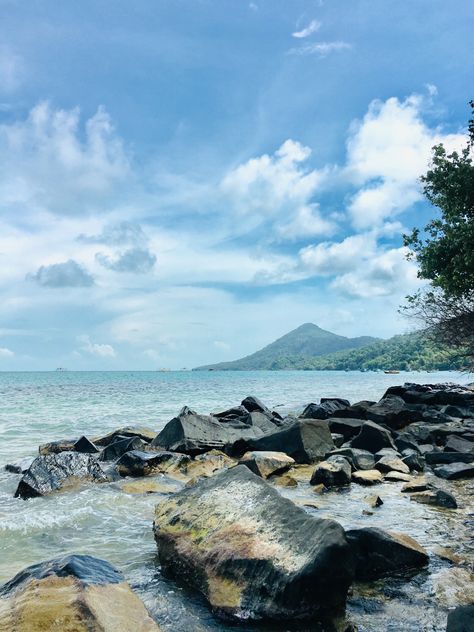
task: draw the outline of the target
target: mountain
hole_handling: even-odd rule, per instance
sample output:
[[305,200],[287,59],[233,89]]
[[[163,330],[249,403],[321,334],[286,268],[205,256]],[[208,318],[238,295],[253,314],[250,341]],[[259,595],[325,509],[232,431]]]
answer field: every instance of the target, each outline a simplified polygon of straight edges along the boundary
[[311,323],[306,323],[278,339],[257,352],[238,360],[199,367],[194,370],[255,370],[293,368],[291,359],[287,367],[287,359],[298,358],[305,361],[321,356],[344,350],[355,349],[377,342],[376,338],[366,336],[351,338],[340,336],[325,330]]

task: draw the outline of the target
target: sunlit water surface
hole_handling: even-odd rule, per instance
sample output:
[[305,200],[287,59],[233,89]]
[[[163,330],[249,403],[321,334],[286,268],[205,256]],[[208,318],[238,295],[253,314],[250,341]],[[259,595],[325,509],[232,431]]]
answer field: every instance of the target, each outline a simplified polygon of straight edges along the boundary
[[[12,498],[20,476],[5,473],[2,465],[36,453],[38,444],[51,440],[85,435],[97,435],[124,425],[143,425],[159,430],[185,404],[203,413],[220,410],[240,402],[246,395],[255,394],[270,406],[284,412],[298,410],[307,403],[328,396],[344,397],[352,401],[380,398],[388,386],[405,382],[468,382],[471,378],[455,373],[401,373],[397,375],[350,372],[100,372],[0,373],[0,583],[27,565],[68,552],[86,553],[106,558],[122,570],[162,627],[169,632],[219,631],[236,629],[214,618],[200,598],[161,575],[151,529],[155,504],[166,497],[160,494],[126,494],[115,483],[95,485],[27,501]],[[315,516],[332,517],[340,521],[344,527],[373,526],[402,531],[416,538],[432,554],[429,569],[409,580],[394,579],[356,586],[347,610],[362,632],[445,631],[447,609],[469,598],[469,570],[474,564],[473,539],[474,530],[473,485],[470,481],[445,484],[455,494],[461,507],[457,510],[440,510],[415,503],[399,492],[401,484],[385,483],[375,489],[385,503],[370,516],[361,514],[367,506],[363,498],[375,490],[352,485],[350,490],[317,495],[305,484],[281,491],[285,496],[302,501],[311,498],[319,507],[306,509]],[[432,553],[437,545],[452,547],[466,562],[458,570]],[[256,629],[244,626],[238,629],[248,631]]]

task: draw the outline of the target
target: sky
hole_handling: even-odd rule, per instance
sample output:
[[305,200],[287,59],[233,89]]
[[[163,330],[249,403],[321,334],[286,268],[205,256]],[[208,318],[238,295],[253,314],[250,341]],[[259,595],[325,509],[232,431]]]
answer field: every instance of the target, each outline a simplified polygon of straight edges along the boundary
[[252,352],[307,321],[342,335],[388,337],[414,328],[397,310],[406,296],[420,287],[415,264],[407,260],[401,234],[424,224],[437,213],[423,199],[419,178],[428,168],[432,146],[442,141],[450,150],[463,147],[473,90],[472,41],[474,6],[471,0],[231,0],[64,0],[0,0],[0,370],[103,370],[179,368],[234,359]]

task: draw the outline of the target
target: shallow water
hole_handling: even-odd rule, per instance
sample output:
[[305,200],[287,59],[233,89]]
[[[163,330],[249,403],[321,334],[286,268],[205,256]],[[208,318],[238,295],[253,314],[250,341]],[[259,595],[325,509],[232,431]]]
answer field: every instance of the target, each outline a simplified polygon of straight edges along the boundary
[[[218,372],[0,373],[0,465],[37,453],[38,443],[84,434],[99,434],[122,425],[145,425],[158,430],[185,404],[201,412],[217,411],[238,403],[246,395],[255,394],[272,407],[280,406],[279,410],[294,410],[323,396],[340,396],[355,401],[362,399],[379,399],[388,386],[409,381],[417,382],[470,381],[468,377],[453,373],[403,373],[399,374],[327,372]],[[166,496],[159,494],[125,494],[116,483],[91,486],[27,501],[12,498],[19,478],[2,470],[0,474],[0,582],[8,579],[24,566],[67,552],[86,553],[105,558],[121,569],[165,631],[176,632],[229,630],[234,628],[215,619],[200,598],[160,575],[151,528],[155,503]],[[319,509],[306,508],[313,515],[336,518],[346,527],[375,526],[404,532],[414,537],[432,553],[429,568],[409,581],[391,580],[356,586],[347,610],[362,632],[439,631],[445,630],[447,609],[465,598],[465,582],[469,568],[474,565],[473,538],[474,516],[472,502],[473,483],[468,482],[447,484],[459,500],[459,510],[440,510],[415,503],[399,492],[401,483],[385,483],[373,489],[352,485],[350,491],[316,495],[307,484],[301,484],[295,489],[280,489],[282,494],[296,500],[312,499]],[[467,561],[459,576],[452,576],[452,567],[433,553],[435,545],[450,546]],[[363,498],[375,492],[382,497],[385,504],[368,517],[361,512],[368,507]]]

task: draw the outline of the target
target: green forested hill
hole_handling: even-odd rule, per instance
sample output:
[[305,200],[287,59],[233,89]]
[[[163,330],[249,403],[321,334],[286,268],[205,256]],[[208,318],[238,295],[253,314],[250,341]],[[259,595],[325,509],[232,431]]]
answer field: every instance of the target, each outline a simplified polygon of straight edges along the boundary
[[240,360],[200,368],[200,370],[254,370],[258,369],[277,370],[291,369],[306,370],[453,370],[463,368],[463,359],[447,347],[436,344],[419,332],[395,336],[387,340],[380,340],[368,338],[350,339],[339,337],[346,341],[357,341],[352,348],[341,349],[310,356],[303,342],[304,334],[299,327],[295,332],[299,332],[298,338],[301,344],[297,351],[285,351],[285,345],[278,344],[284,337],[260,351]]

